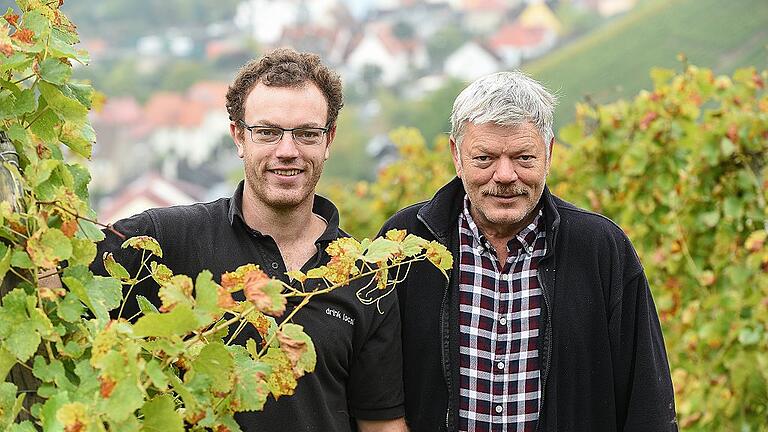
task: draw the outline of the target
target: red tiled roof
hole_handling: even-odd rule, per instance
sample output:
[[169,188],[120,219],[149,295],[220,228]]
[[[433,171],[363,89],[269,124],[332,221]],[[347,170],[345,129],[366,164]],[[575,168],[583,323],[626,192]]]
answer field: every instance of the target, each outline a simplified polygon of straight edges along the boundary
[[[100,212],[99,219],[111,222],[127,207],[137,201],[149,202],[151,207],[165,207],[180,204],[185,204],[189,202],[175,202],[179,197],[183,197],[187,201],[198,201],[204,196],[204,192],[199,186],[180,181],[167,179],[154,172],[149,172],[131,183],[116,196],[108,202]],[[159,192],[168,188],[175,189],[174,197],[167,196]],[[162,188],[157,187],[159,183],[164,183],[166,187]]]
[[379,23],[372,28],[372,29],[385,47],[387,51],[394,55],[397,55],[403,52],[413,52],[418,47],[419,43],[416,39],[402,40],[396,37],[392,32],[392,26],[388,24]]
[[185,109],[187,103],[180,94],[168,92],[159,92],[152,95],[144,107],[147,123],[155,127],[160,126],[169,126],[175,124],[176,119],[180,113]]
[[107,99],[101,110],[95,114],[95,120],[110,124],[129,124],[141,121],[143,114],[141,107],[133,97],[117,97]]
[[525,27],[517,23],[513,23],[504,26],[495,34],[489,38],[488,42],[491,48],[497,50],[506,47],[527,47],[539,45],[544,40],[547,30],[542,27]]
[[163,127],[172,127],[176,126],[189,127],[199,126],[201,124],[206,112],[209,110],[207,104],[197,101],[187,99],[178,94],[162,92],[152,96],[145,107],[145,115],[147,122],[152,128]]
[[464,0],[463,5],[463,9],[470,11],[505,11],[507,7],[506,3],[502,0]]

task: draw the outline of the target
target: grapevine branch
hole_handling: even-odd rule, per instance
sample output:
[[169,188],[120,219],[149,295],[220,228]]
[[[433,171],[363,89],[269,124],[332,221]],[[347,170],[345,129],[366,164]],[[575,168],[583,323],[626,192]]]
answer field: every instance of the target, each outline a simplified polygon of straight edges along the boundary
[[60,209],[80,220],[92,223],[108,230],[119,237],[122,240],[126,240],[126,236],[115,229],[112,224],[105,224],[98,221],[94,219],[83,216],[63,206],[57,201],[39,201],[38,204],[47,205],[51,205]]

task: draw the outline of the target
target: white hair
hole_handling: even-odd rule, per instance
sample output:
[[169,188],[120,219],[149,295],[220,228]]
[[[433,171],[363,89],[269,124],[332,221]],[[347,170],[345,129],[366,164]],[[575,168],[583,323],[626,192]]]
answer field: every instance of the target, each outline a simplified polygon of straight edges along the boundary
[[459,94],[454,103],[451,118],[451,134],[455,140],[458,151],[468,122],[478,125],[488,123],[493,123],[505,126],[518,126],[528,121],[535,126],[544,140],[547,160],[549,157],[549,145],[553,137],[553,113],[557,98],[539,83],[539,82],[519,71],[493,73],[480,78],[472,83]]

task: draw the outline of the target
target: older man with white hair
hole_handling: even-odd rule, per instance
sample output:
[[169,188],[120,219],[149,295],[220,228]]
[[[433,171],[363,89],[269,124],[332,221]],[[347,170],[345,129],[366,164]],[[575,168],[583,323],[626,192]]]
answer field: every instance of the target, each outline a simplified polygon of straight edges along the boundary
[[476,80],[457,97],[453,107],[450,143],[457,177],[439,190],[431,200],[401,210],[386,223],[381,232],[396,228],[442,243],[453,252],[456,265],[448,280],[428,265],[415,265],[398,289],[403,335],[406,418],[412,431],[677,431],[672,383],[659,321],[643,268],[628,238],[617,225],[603,216],[578,208],[551,194],[546,185],[555,140],[552,128],[555,97],[536,81],[519,72],[501,72]]

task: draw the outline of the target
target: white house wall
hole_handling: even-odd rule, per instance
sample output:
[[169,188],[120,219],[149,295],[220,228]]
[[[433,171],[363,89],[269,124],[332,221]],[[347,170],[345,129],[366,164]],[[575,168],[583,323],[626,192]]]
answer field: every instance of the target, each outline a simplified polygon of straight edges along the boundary
[[496,72],[500,70],[500,65],[492,55],[475,43],[466,43],[446,59],[444,68],[445,74],[468,81],[474,80],[482,76]]

